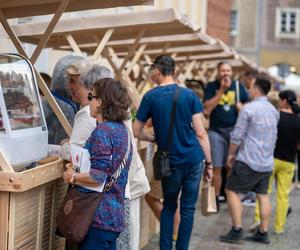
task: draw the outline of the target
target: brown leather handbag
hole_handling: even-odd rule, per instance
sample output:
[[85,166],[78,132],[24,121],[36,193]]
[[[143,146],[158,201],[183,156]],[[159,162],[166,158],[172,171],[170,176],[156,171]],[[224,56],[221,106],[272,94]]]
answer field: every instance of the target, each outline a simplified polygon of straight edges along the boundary
[[111,187],[118,179],[127,162],[131,147],[130,138],[128,134],[128,144],[127,151],[119,167],[111,177],[109,182],[105,184],[104,189],[102,193],[97,192],[83,193],[78,191],[74,185],[70,185],[68,189],[65,197],[62,203],[60,208],[57,213],[56,220],[58,234],[66,238],[68,242],[73,243],[78,243],[82,241],[85,237],[92,223],[97,209],[103,196],[104,192],[109,191]]
[[61,208],[58,210],[56,218],[57,228],[60,234],[64,237],[71,243],[78,243],[82,241],[86,235],[92,222],[95,215],[96,211],[103,196],[103,193],[96,192],[86,193],[82,193],[77,190],[75,186],[71,185],[68,189],[65,197],[61,205]]

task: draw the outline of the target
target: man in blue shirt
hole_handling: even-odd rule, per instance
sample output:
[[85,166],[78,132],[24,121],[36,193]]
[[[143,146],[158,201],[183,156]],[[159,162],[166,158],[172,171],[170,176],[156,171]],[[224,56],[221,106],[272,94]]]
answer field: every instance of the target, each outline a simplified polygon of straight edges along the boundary
[[210,117],[209,138],[212,151],[212,160],[214,168],[214,174],[213,183],[215,188],[217,205],[218,205],[222,182],[222,167],[226,165],[229,142],[229,132],[232,130],[237,118],[239,109],[240,109],[243,103],[247,102],[248,96],[244,87],[244,86],[231,79],[233,74],[231,65],[227,62],[222,62],[217,65],[218,73],[217,80],[208,83],[205,92],[205,106],[206,112]]
[[[206,162],[205,167],[205,176],[207,181],[211,181],[212,177],[212,166],[208,136],[203,126],[201,118],[202,106],[198,98],[194,92],[188,89],[180,87],[175,83],[173,76],[174,75],[175,63],[171,57],[163,55],[156,58],[151,68],[151,79],[159,85],[145,94],[140,105],[133,128],[134,136],[142,140],[151,141],[156,141],[159,149],[164,149],[169,148],[170,151],[171,175],[162,180],[162,187],[164,200],[160,227],[161,231],[160,238],[160,249],[172,249],[172,240],[174,216],[177,206],[178,195],[181,191],[180,212],[181,216],[177,241],[176,246],[177,249],[188,249],[189,242],[192,230],[195,205],[198,195],[200,181],[203,170],[202,164],[205,155]],[[174,118],[174,124],[172,134],[172,141],[171,145],[167,145],[167,138],[174,93],[177,88],[179,88],[179,95],[176,104],[176,112]],[[146,133],[143,129],[146,121],[152,118],[155,136]]]

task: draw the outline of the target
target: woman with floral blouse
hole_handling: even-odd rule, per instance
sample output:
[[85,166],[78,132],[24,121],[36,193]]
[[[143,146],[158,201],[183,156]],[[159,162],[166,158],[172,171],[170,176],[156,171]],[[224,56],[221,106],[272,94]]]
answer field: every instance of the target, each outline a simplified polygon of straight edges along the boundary
[[79,249],[84,250],[102,250],[107,249],[112,250],[116,250],[116,240],[119,234],[123,231],[125,226],[124,217],[124,209],[125,189],[128,177],[128,172],[132,156],[132,146],[129,140],[127,129],[123,122],[129,117],[128,111],[131,101],[126,88],[121,82],[108,78],[96,81],[93,86],[93,91],[89,94],[90,108],[92,117],[96,118],[98,124],[87,141],[85,147],[90,153],[91,168],[89,173],[76,173],[71,169],[71,164],[67,165],[67,169],[64,173],[64,178],[65,182],[77,185],[80,192],[89,192],[89,190],[80,186],[98,186],[104,182],[108,183],[111,177],[118,169],[126,154],[128,155],[125,166],[116,182],[114,182],[110,190],[105,192],[96,212],[94,219],[86,237],[79,245]]

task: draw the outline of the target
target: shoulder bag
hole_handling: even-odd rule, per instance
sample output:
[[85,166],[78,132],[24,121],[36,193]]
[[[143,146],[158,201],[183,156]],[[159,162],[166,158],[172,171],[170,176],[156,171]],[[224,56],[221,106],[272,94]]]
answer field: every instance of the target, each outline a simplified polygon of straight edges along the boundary
[[74,185],[70,185],[64,198],[60,208],[58,210],[56,217],[56,221],[58,233],[62,236],[66,238],[68,242],[73,243],[78,243],[82,241],[85,237],[92,223],[97,209],[105,192],[109,191],[111,187],[118,179],[123,170],[126,165],[127,160],[130,153],[130,138],[127,130],[128,136],[128,145],[126,153],[118,168],[110,178],[109,182],[106,184],[102,193],[97,192],[83,193],[78,191]]
[[168,131],[167,145],[165,149],[162,149],[158,148],[154,155],[152,163],[153,165],[153,171],[155,180],[161,180],[171,175],[170,156],[170,147],[172,143],[172,139],[174,120],[176,109],[176,104],[180,91],[180,90],[179,86],[176,86],[175,94],[174,95],[172,104],[172,108],[170,118],[170,123]]

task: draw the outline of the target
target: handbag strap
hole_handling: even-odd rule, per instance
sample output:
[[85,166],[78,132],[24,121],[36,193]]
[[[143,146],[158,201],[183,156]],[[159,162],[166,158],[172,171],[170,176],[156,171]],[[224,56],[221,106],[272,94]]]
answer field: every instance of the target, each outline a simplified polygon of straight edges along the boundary
[[104,191],[109,191],[113,184],[114,183],[117,181],[126,165],[127,162],[129,157],[131,146],[131,141],[128,129],[127,130],[128,141],[127,150],[124,157],[123,158],[118,168],[112,175],[109,182],[106,185],[105,183]]
[[167,149],[169,149],[171,145],[173,137],[172,135],[174,123],[174,121],[176,110],[176,105],[177,101],[180,91],[180,87],[177,85],[176,84],[176,89],[174,94],[172,104],[172,108],[170,116],[170,124],[168,130],[167,145]]

